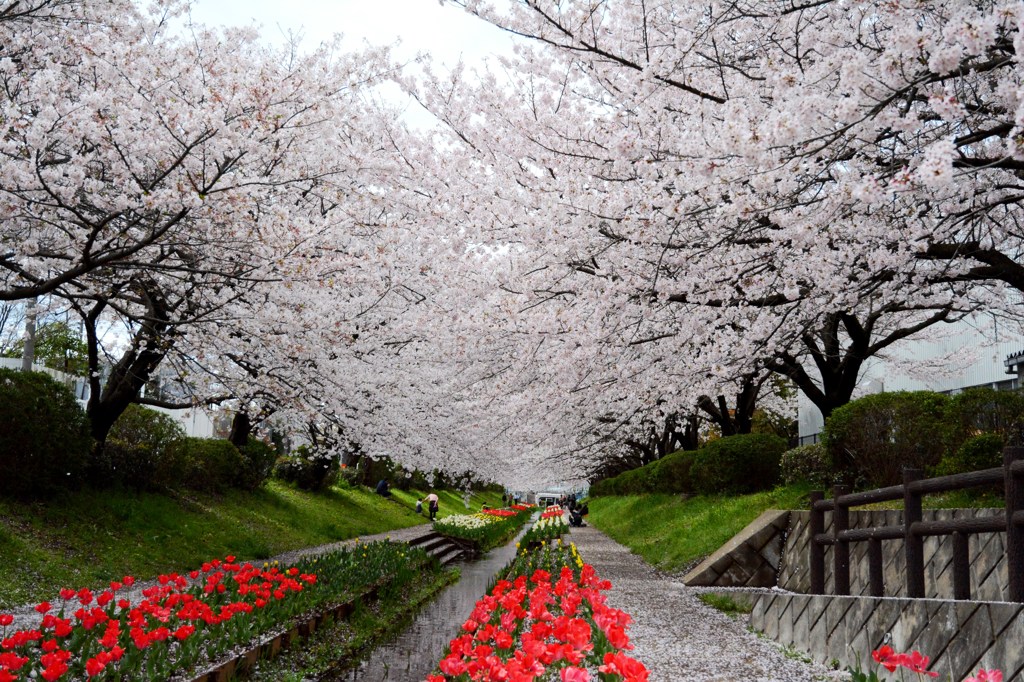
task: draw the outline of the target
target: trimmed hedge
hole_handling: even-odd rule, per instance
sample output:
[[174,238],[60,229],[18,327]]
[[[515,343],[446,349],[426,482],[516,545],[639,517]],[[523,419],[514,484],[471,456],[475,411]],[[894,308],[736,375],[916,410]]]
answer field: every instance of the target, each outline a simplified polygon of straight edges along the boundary
[[263,441],[250,436],[246,446],[240,450],[243,462],[243,466],[236,480],[236,486],[246,490],[254,490],[260,487],[271,475],[278,456],[276,449]]
[[45,374],[0,369],[0,493],[28,499],[49,497],[64,489],[76,487],[83,479],[92,445],[88,421],[71,390]]
[[954,453],[947,453],[935,469],[934,474],[939,476],[957,474],[1003,466],[1003,459],[1002,450],[1006,444],[1002,435],[998,433],[983,433],[967,439]]
[[808,483],[817,488],[823,490],[830,487],[834,478],[832,462],[825,447],[822,443],[814,443],[800,446],[786,451],[781,457],[780,466],[782,482],[787,485],[799,483]]
[[741,434],[714,440],[698,450],[690,472],[695,492],[706,495],[719,494],[744,494],[772,488],[778,483],[780,470],[780,459],[787,446],[784,438],[771,434]]
[[238,487],[245,468],[245,461],[240,451],[229,440],[187,437],[176,443],[173,449],[172,461],[177,474],[178,486],[198,491],[221,492],[232,487]]
[[596,482],[591,485],[589,495],[594,496],[623,495],[635,495],[649,493],[693,493],[693,488],[690,473],[695,451],[677,451],[651,463]]
[[693,493],[693,485],[691,472],[695,457],[696,451],[677,451],[662,458],[650,465],[654,470],[654,480],[656,481],[655,492],[670,493]]
[[826,422],[822,440],[834,465],[837,476],[845,482],[876,487],[895,485],[901,482],[903,468],[930,469],[938,464],[948,446],[948,419],[950,400],[948,396],[928,391],[872,394],[851,402],[835,410]]
[[678,451],[651,463],[595,482],[590,487],[590,496],[595,497],[614,495],[642,495],[646,493],[693,493],[693,487],[690,480],[690,468],[693,463],[693,452]]
[[185,430],[176,419],[164,413],[133,404],[129,406],[113,425],[101,450],[93,453],[89,468],[89,480],[92,485],[100,487],[118,484],[141,490],[174,488],[179,484],[174,449],[186,436]]
[[948,409],[949,435],[949,451],[954,452],[968,439],[980,433],[991,433],[1000,435],[1006,445],[1024,445],[1024,393],[1017,391],[999,391],[989,388],[972,388],[952,397]]
[[292,483],[305,490],[318,491],[330,487],[337,479],[340,465],[337,457],[319,456],[314,453],[306,446],[300,446],[292,455],[278,458],[274,466],[273,473],[274,477],[284,481]]

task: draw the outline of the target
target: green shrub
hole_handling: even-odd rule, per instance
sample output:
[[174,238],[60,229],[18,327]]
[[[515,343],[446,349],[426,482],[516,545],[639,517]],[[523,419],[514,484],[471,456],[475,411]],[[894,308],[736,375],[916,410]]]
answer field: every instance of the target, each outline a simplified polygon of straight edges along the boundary
[[178,486],[198,491],[221,492],[231,487],[238,487],[245,468],[245,461],[240,451],[229,441],[222,439],[211,439],[187,437],[177,442],[172,449],[172,454],[167,463],[172,466],[178,482]]
[[314,491],[323,490],[334,484],[338,477],[339,463],[336,457],[320,455],[312,451],[306,446],[300,446],[292,455],[279,458],[274,467],[274,476],[281,480],[292,483],[303,489]]
[[615,476],[594,482],[590,488],[590,494],[594,496],[625,495],[635,495],[649,493],[692,493],[693,489],[690,471],[697,451],[677,451],[644,466],[623,472]]
[[935,475],[949,475],[963,473],[1002,466],[1003,462],[1002,451],[1005,445],[1004,437],[998,433],[984,433],[967,439],[953,454],[946,454],[935,468]]
[[652,470],[649,465],[641,467],[624,472],[618,476],[618,494],[623,495],[636,495],[653,492],[653,481]]
[[174,463],[171,459],[174,446],[186,437],[185,431],[178,421],[164,413],[133,404],[118,419],[112,427],[102,449],[93,453],[89,467],[89,480],[94,485],[101,486],[116,483],[138,489],[174,488],[178,481]]
[[76,486],[82,481],[92,443],[87,419],[71,390],[44,374],[0,369],[0,479],[0,493],[25,498],[39,498],[51,496],[62,489]]
[[968,439],[980,433],[994,433],[1000,435],[1006,445],[1024,445],[1024,394],[1018,391],[997,391],[990,388],[971,388],[951,398],[946,417],[951,427],[949,449],[953,453]]
[[[337,478],[336,485],[345,488],[351,488],[358,485],[359,476],[359,472],[357,468],[341,464]],[[423,479],[423,486],[416,489],[421,490],[429,488],[424,476]]]
[[749,493],[772,488],[778,481],[780,457],[786,449],[786,441],[778,436],[767,434],[742,434],[718,439],[709,443],[697,451],[691,470],[691,475],[696,492],[707,495],[720,493],[733,494]]
[[608,479],[603,479],[592,482],[589,488],[589,495],[593,497],[600,497],[610,495],[610,478]]
[[845,482],[881,487],[901,483],[903,468],[928,469],[937,465],[944,453],[949,438],[946,416],[949,400],[948,396],[928,391],[872,394],[851,402],[835,410],[825,423],[823,441],[839,477]]
[[654,492],[667,493],[693,493],[693,486],[691,472],[697,451],[678,451],[667,455],[652,464],[654,471]]
[[247,490],[254,490],[259,487],[270,477],[278,456],[275,448],[261,440],[250,436],[245,447],[239,450],[242,457],[242,467],[236,482],[237,487]]
[[807,483],[818,489],[823,490],[831,486],[833,479],[833,467],[827,451],[822,443],[815,443],[800,446],[786,451],[781,457],[780,466],[782,482],[787,485],[799,483]]

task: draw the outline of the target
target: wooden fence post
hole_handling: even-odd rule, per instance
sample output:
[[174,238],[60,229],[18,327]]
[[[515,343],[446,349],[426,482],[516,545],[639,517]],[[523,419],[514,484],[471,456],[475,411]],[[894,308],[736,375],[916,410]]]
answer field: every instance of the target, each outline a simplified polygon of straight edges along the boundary
[[913,524],[922,520],[922,511],[921,494],[910,491],[910,484],[923,478],[923,472],[919,469],[904,469],[903,474],[904,496],[904,532],[907,584],[907,596],[911,598],[925,598],[923,548],[923,539],[913,534],[911,529]]
[[1024,602],[1024,527],[1016,524],[1013,517],[1016,512],[1024,511],[1024,480],[1012,474],[1011,468],[1015,461],[1024,460],[1024,447],[1012,446],[1003,449],[1004,465],[1006,516],[1006,543],[1008,586],[1008,599],[1012,602]]
[[869,575],[870,589],[871,596],[876,597],[884,597],[883,557],[881,540],[877,538],[870,538],[868,542]]
[[849,508],[844,504],[839,504],[839,498],[849,493],[849,486],[835,485],[833,489],[833,501],[835,505],[833,512],[833,552],[834,566],[833,570],[834,584],[834,595],[850,595],[849,540],[839,540],[839,533],[849,529]]
[[824,500],[824,493],[820,491],[811,491],[810,500],[811,505],[809,527],[810,541],[809,545],[810,559],[810,594],[825,594],[824,565],[824,547],[816,540],[816,536],[824,533],[824,511],[815,508],[815,503]]
[[952,562],[954,599],[961,600],[970,600],[970,569],[969,546],[969,537],[967,533],[956,531],[952,533]]

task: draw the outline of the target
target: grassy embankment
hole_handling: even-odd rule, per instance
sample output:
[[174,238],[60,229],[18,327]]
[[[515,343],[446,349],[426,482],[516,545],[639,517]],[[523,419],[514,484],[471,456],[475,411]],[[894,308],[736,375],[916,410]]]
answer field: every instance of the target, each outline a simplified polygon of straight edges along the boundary
[[[49,502],[26,504],[0,498],[0,610],[52,597],[60,587],[96,587],[127,574],[148,580],[163,572],[188,570],[212,558],[231,554],[243,559],[264,559],[285,551],[411,526],[428,521],[413,511],[416,499],[426,493],[396,491],[393,501],[382,498],[365,488],[336,489],[314,494],[273,481],[254,493],[232,492],[222,496],[183,494],[175,497],[116,491],[81,491]],[[466,511],[461,493],[440,491],[440,516]],[[483,504],[500,505],[498,493],[475,494],[469,504],[476,511]]]
[[[717,549],[767,509],[807,509],[810,486],[783,486],[771,491],[733,497],[715,496],[695,496],[684,499],[679,495],[661,494],[598,497],[590,500],[588,521],[659,569],[672,573],[684,571]],[[977,507],[1002,506],[1002,500],[992,495],[975,495],[960,492],[923,497],[924,506],[928,508]],[[902,509],[901,501],[866,507]]]

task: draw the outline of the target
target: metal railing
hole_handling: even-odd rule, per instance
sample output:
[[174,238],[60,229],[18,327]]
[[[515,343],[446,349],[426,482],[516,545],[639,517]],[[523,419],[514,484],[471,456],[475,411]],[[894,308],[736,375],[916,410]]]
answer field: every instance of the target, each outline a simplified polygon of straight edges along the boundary
[[[1003,450],[1004,462],[1003,467],[927,479],[916,469],[904,469],[903,484],[852,494],[846,486],[834,486],[832,499],[826,500],[822,491],[811,492],[810,536],[810,562],[811,594],[825,594],[825,547],[833,546],[833,595],[850,595],[850,542],[868,542],[869,590],[870,596],[884,596],[882,541],[900,539],[904,541],[907,597],[921,598],[925,597],[924,537],[951,535],[953,540],[952,567],[954,599],[970,599],[970,560],[968,546],[968,535],[979,533],[1005,532],[1009,601],[1024,602],[1024,447],[1008,447]],[[1006,513],[992,517],[926,521],[922,520],[922,495],[982,486],[989,486],[1002,483],[1005,489]],[[904,499],[902,525],[849,529],[849,509],[855,506]],[[824,533],[826,512],[832,512],[832,533]]]

